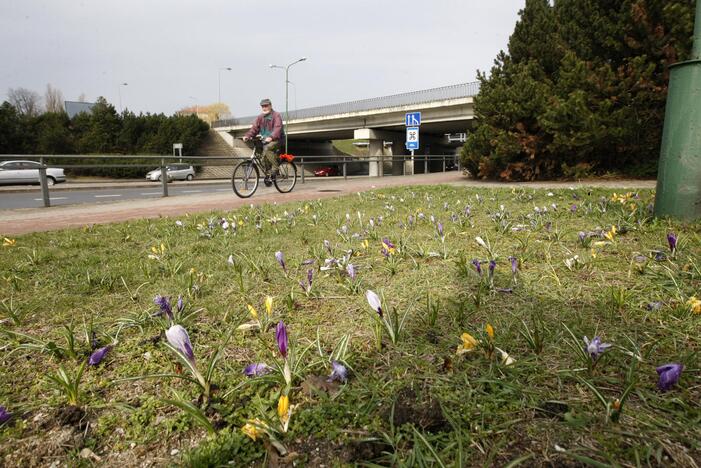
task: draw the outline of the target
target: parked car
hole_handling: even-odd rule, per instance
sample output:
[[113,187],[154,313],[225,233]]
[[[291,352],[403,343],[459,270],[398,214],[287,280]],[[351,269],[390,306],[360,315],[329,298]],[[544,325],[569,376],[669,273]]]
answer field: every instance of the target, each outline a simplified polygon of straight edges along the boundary
[[451,171],[456,170],[458,169],[458,165],[457,162],[453,161],[447,161],[445,167],[446,167],[446,171]]
[[[195,171],[191,165],[183,164],[171,164],[166,167],[166,172],[169,180],[185,180],[190,181],[194,179]],[[146,179],[153,181],[161,181],[161,171],[159,167],[146,174]]]
[[[33,161],[17,160],[19,161],[6,161],[0,162],[0,184],[6,185],[15,184],[39,184],[39,170],[42,166],[39,162]],[[66,178],[64,173],[64,169],[53,167],[46,167],[47,181],[47,185],[52,186],[56,183],[65,182]]]
[[314,170],[314,175],[318,177],[320,177],[337,176],[339,172],[337,168],[332,166],[328,166],[324,167],[321,167]]

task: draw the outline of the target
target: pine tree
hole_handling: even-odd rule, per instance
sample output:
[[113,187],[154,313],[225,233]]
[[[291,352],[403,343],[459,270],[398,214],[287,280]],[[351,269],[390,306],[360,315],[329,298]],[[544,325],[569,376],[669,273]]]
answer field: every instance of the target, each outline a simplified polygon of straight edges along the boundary
[[478,75],[482,86],[475,100],[476,125],[463,150],[463,161],[472,173],[481,177],[517,178],[528,179],[566,175],[589,171],[623,171],[635,175],[651,175],[655,173],[663,124],[669,65],[685,58],[691,46],[694,8],[694,0],[558,0],[552,8],[546,0],[528,0],[509,42],[509,54],[500,53],[490,76]]

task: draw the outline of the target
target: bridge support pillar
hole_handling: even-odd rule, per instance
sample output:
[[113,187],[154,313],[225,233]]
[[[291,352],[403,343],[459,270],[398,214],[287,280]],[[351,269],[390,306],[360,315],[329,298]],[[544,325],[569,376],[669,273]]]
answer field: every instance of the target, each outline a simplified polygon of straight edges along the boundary
[[400,175],[406,171],[406,167],[402,167],[403,161],[393,159],[393,147],[397,147],[399,140],[403,139],[403,134],[366,128],[354,130],[354,139],[364,140],[368,140],[368,156],[372,161],[369,162],[369,176],[374,177],[382,177],[386,171],[393,175]]

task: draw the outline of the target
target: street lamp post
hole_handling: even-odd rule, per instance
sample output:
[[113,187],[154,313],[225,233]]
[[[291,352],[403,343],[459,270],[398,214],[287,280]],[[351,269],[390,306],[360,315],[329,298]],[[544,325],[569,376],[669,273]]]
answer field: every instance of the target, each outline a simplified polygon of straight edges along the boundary
[[295,64],[303,61],[307,60],[307,57],[303,57],[284,67],[272,64],[271,63],[270,68],[279,68],[285,70],[285,82],[286,86],[285,95],[285,152],[288,153],[288,131],[289,109],[288,101],[289,91],[288,93],[289,85],[289,68]]
[[221,103],[221,71],[230,71],[233,69],[229,67],[222,67],[224,68],[219,68],[218,73],[218,103]]
[[119,99],[120,115],[123,111],[122,107],[121,92],[121,88],[122,86],[126,86],[129,84],[125,82],[118,84],[118,95]]

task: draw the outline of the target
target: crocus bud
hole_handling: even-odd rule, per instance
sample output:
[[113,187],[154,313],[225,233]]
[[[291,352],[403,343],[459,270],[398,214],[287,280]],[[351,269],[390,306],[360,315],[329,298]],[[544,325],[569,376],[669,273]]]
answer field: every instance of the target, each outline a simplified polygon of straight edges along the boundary
[[381,318],[383,315],[383,311],[381,306],[381,302],[379,296],[374,292],[370,290],[366,290],[366,296],[367,300],[372,309],[376,311]]
[[88,360],[88,365],[96,366],[100,363],[107,353],[111,348],[111,346],[105,346],[94,351],[91,355]]
[[188,359],[190,362],[195,363],[195,358],[192,345],[187,332],[181,325],[172,325],[166,332],[166,337],[171,346],[172,346]]
[[287,357],[288,345],[288,340],[285,323],[281,320],[276,327],[276,338],[279,350],[281,355],[285,358]]

